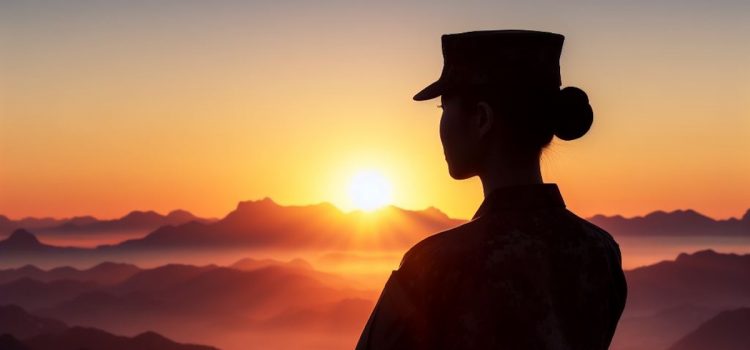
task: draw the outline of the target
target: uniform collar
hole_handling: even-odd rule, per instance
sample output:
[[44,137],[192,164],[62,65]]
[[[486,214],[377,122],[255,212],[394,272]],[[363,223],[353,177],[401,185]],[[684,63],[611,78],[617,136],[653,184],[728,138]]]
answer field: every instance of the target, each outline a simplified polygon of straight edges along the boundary
[[564,208],[565,204],[557,185],[553,183],[547,183],[543,184],[517,185],[498,188],[493,190],[486,196],[474,215],[472,219],[473,220],[487,213],[495,210],[510,209],[515,209],[548,208],[553,207]]

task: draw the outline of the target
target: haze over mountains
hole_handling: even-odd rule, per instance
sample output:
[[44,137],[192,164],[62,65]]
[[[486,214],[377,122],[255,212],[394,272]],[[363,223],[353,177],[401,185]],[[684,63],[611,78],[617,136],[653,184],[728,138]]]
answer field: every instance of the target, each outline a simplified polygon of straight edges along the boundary
[[152,230],[165,225],[176,225],[192,221],[205,222],[211,222],[217,220],[197,217],[185,210],[174,210],[163,216],[153,211],[139,211],[135,210],[120,218],[107,220],[101,220],[91,216],[83,216],[59,219],[51,218],[36,218],[30,217],[17,220],[12,220],[0,214],[0,236],[7,235],[16,229],[23,228],[40,232],[54,232],[63,233],[67,232],[88,233],[97,233],[114,231]]
[[625,271],[628,288],[628,296],[625,311],[622,316],[611,349],[616,350],[655,349],[665,349],[683,336],[722,311],[750,306],[750,254],[743,255],[718,253],[711,250],[704,250],[689,254],[683,253],[673,260],[667,260],[651,265]]
[[[13,221],[5,228],[25,222],[38,229],[16,227],[4,240],[0,240],[0,304],[11,304],[46,320],[39,327],[65,322],[61,337],[46,337],[47,344],[94,337],[129,350],[134,342],[146,339],[162,345],[171,338],[180,343],[208,344],[227,350],[245,350],[248,343],[258,348],[299,349],[351,349],[366,321],[390,269],[395,269],[404,251],[425,237],[467,222],[449,217],[435,208],[415,211],[388,206],[372,212],[357,211],[346,213],[327,203],[301,206],[283,206],[268,198],[242,202],[222,219],[201,219],[180,210],[166,216],[140,213],[113,220],[97,220],[86,216],[65,222],[49,219]],[[691,344],[711,344],[731,336],[716,331],[714,318],[724,312],[750,307],[750,254],[729,254],[701,248],[668,255],[638,268],[627,268],[628,302],[611,348],[617,350],[693,349]],[[738,219],[714,220],[691,211],[659,212],[634,218],[596,216],[590,220],[609,231],[619,242],[644,241],[645,251],[703,236],[699,243],[723,241],[750,242],[750,213]],[[96,247],[75,246],[80,235],[99,236],[118,231],[154,227],[146,232]],[[0,337],[0,345],[30,347],[29,339],[41,335],[32,328],[26,333],[15,329],[10,336]],[[621,245],[624,260],[636,253],[637,246]],[[48,244],[50,234],[60,238],[61,244]],[[748,251],[745,246],[737,245],[736,250]]]
[[165,251],[183,251],[195,255],[196,251],[213,252],[217,250],[261,249],[302,250],[403,250],[431,234],[459,225],[465,221],[452,219],[436,209],[432,208],[420,211],[410,211],[391,206],[382,208],[372,213],[358,211],[346,213],[327,203],[304,206],[280,206],[269,198],[263,200],[240,202],[236,209],[221,219],[213,222],[190,221],[182,224],[162,226],[142,238],[128,240],[117,244],[100,246],[94,249],[85,249],[74,247],[57,247],[39,242],[29,230],[17,229],[5,240],[0,242],[0,254],[6,258],[0,262],[0,268],[30,264],[48,266],[53,260],[70,265],[83,266],[106,260],[135,262],[145,255],[164,255]]
[[[281,206],[268,197],[262,199],[238,202],[237,208],[221,219],[198,217],[185,210],[174,210],[165,215],[150,211],[133,211],[119,219],[99,220],[92,216],[84,216],[60,219],[50,218],[27,218],[12,220],[0,214],[0,237],[9,235],[20,228],[38,233],[99,233],[113,231],[133,231],[144,230],[153,231],[163,227],[157,236],[148,240],[154,243],[167,239],[176,230],[191,232],[189,240],[201,241],[199,231],[216,230],[228,235],[226,231],[261,231],[267,228],[271,233],[285,229],[278,221],[292,220],[286,224],[298,231],[301,224],[309,225],[308,230],[332,228],[325,225],[325,220],[350,221],[339,225],[349,228],[352,221],[362,221],[363,217],[373,216],[360,211],[345,213],[329,203],[295,206]],[[618,215],[611,216],[597,215],[587,219],[598,225],[619,235],[750,235],[750,209],[740,218],[717,220],[690,209],[669,212],[656,211],[646,215],[628,218]],[[460,219],[452,219],[434,207],[423,210],[406,210],[391,205],[377,211],[384,214],[376,222],[391,214],[432,225],[437,229],[443,229],[447,225],[457,225],[467,221]],[[246,237],[247,242],[255,244],[286,239],[273,234],[259,236],[256,232],[253,237]],[[379,228],[382,232],[392,228],[398,229],[398,223],[391,222]],[[213,240],[210,244],[222,244]]]
[[[346,213],[327,203],[299,206],[281,206],[269,198],[240,202],[235,210],[218,220],[200,219],[184,211],[174,211],[165,217],[152,212],[134,212],[118,220],[98,221],[79,219],[54,226],[56,237],[63,237],[62,241],[54,245],[40,242],[46,234],[27,229],[17,229],[0,243],[1,267],[21,266],[28,263],[51,268],[55,262],[75,266],[90,266],[102,261],[141,262],[150,257],[161,263],[166,250],[172,251],[176,262],[196,263],[203,260],[178,259],[180,252],[189,252],[191,257],[231,250],[235,251],[232,259],[247,255],[248,250],[263,251],[385,251],[402,252],[425,237],[465,223],[465,220],[453,219],[434,208],[416,211],[387,206],[371,213],[356,211]],[[750,212],[739,219],[715,220],[690,210],[685,211],[657,212],[641,217],[632,218],[596,216],[590,220],[608,231],[616,238],[631,237],[723,237],[750,238]],[[91,247],[63,247],[65,235],[78,235],[77,227],[86,235],[104,235],[98,229],[135,229],[160,225],[152,230],[135,236],[126,236],[113,243]],[[40,230],[48,233],[50,228]]]
[[135,350],[218,350],[213,347],[198,345],[179,344],[154,332],[145,332],[132,337],[118,336],[95,328],[69,327],[64,323],[54,319],[38,317],[30,314],[20,307],[13,305],[0,306],[0,350],[76,350],[80,349]]
[[[313,341],[319,342],[321,348],[350,349],[378,297],[379,289],[358,289],[347,277],[317,270],[309,262],[299,259],[285,261],[247,258],[228,266],[168,265],[147,269],[125,264],[103,263],[88,269],[62,267],[46,270],[31,266],[0,270],[0,299],[6,304],[18,305],[38,316],[80,326],[101,328],[108,332],[132,336],[151,330],[182,342],[209,344],[228,350],[243,349],[248,342],[267,342],[271,334],[288,342],[283,348],[293,349]],[[664,349],[674,344],[708,343],[728,338],[713,330],[710,320],[725,311],[750,307],[750,255],[725,254],[704,250],[626,272],[629,293],[627,306],[611,348],[615,350],[637,349],[648,350]],[[60,328],[58,323],[50,321],[39,325],[49,328]],[[19,338],[30,337],[39,332],[30,329]],[[705,323],[708,329],[687,337]]]
[[[44,270],[31,266],[14,269],[0,270],[0,298],[3,304],[17,305],[43,317],[61,320],[69,324],[101,328],[117,334],[139,334],[149,330],[154,330],[171,338],[196,343],[227,345],[226,337],[241,337],[246,345],[249,339],[264,338],[269,332],[294,334],[298,337],[328,335],[333,338],[340,337],[340,332],[354,334],[363,327],[379,291],[358,289],[357,284],[343,277],[315,270],[307,261],[296,259],[285,262],[273,260],[248,258],[226,267],[218,266],[166,265],[151,269],[142,269],[132,265],[105,263],[83,270],[66,267]],[[234,346],[230,349],[243,349],[247,346]]]
[[[465,223],[465,220],[453,219],[434,208],[416,211],[387,206],[371,213],[359,211],[346,213],[327,203],[299,206],[281,206],[269,198],[240,202],[235,210],[220,219],[197,219],[186,212],[176,211],[167,216],[155,214],[131,214],[120,219],[107,221],[86,221],[55,226],[67,228],[52,234],[58,241],[46,244],[51,234],[25,229],[16,229],[4,240],[0,241],[0,267],[16,267],[29,264],[45,267],[55,267],[61,264],[82,267],[91,266],[102,261],[141,263],[148,261],[153,265],[175,262],[204,264],[212,262],[218,250],[227,258],[219,263],[226,263],[244,256],[276,252],[283,252],[293,255],[300,251],[329,252],[329,256],[347,257],[331,266],[342,266],[346,264],[373,265],[367,262],[373,252],[380,250],[392,256],[381,260],[383,266],[396,263],[399,255],[425,237]],[[667,213],[656,212],[643,217],[630,218],[595,216],[592,221],[610,232],[615,238],[636,237],[728,237],[750,240],[750,213],[739,219],[715,220],[690,210]],[[63,247],[68,241],[75,246],[76,239],[65,237],[104,236],[103,231],[89,231],[92,227],[130,229],[166,222],[173,222],[146,232],[119,237],[111,243],[93,247],[85,246]],[[627,266],[632,267],[656,261],[653,257],[638,259],[626,254]],[[670,251],[661,258],[673,256],[678,252]],[[84,233],[76,232],[73,227],[83,228]],[[622,249],[633,250],[626,244]],[[365,250],[368,254],[355,254]]]
[[748,349],[750,342],[750,308],[745,307],[737,309],[724,311],[702,324],[696,329],[679,340],[667,350],[702,350],[706,349],[727,350],[744,350]]
[[629,235],[644,236],[664,235],[675,236],[699,235],[704,236],[741,236],[750,237],[750,209],[740,218],[732,218],[725,220],[716,220],[692,210],[680,210],[669,212],[657,211],[641,217],[625,218],[621,216],[609,216],[597,215],[588,219],[593,223],[619,236]]

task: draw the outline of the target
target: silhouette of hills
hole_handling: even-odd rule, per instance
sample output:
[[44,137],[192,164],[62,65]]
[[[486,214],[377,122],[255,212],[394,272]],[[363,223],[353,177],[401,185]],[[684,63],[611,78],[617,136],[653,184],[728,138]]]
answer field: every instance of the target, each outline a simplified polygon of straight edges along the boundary
[[131,350],[217,350],[216,348],[208,346],[177,343],[158,334],[159,333],[149,332],[142,333],[131,338],[112,334],[95,328],[77,327],[72,327],[59,334],[45,334],[30,338],[24,342],[28,346],[30,350],[67,350],[90,349]]
[[743,255],[719,253],[712,250],[702,250],[691,254],[680,253],[674,261],[664,261],[651,265],[630,270],[625,272],[628,285],[628,309],[632,312],[643,310],[657,310],[686,304],[708,306],[724,307],[734,305],[750,305],[750,254]]
[[[189,250],[214,251],[218,249],[262,249],[351,251],[359,249],[368,250],[404,250],[429,235],[463,224],[465,220],[453,219],[433,207],[419,211],[406,210],[393,206],[388,206],[372,213],[357,211],[345,213],[328,203],[298,206],[283,206],[266,197],[260,200],[239,202],[235,210],[218,220],[192,220],[184,223],[161,226],[144,236],[119,243],[91,248],[66,248],[42,244],[26,229],[18,229],[5,240],[0,242],[0,253],[6,258],[0,261],[0,266],[19,266],[30,263],[39,266],[49,266],[56,261],[69,265],[83,266],[106,260],[139,262],[138,256],[142,254],[162,255],[167,250]],[[651,236],[655,235],[750,236],[750,211],[740,219],[714,220],[692,210],[670,212],[655,212],[643,217],[625,218],[618,216],[609,217],[598,215],[591,218],[592,222],[608,230],[614,235]],[[153,212],[133,212],[116,223],[79,219],[90,226],[134,227],[136,221],[155,223],[159,215]],[[193,218],[191,213],[175,211],[166,216],[178,221]]]
[[69,247],[63,247],[48,245],[40,242],[35,235],[24,229],[17,229],[8,237],[4,240],[0,240],[0,266],[18,266],[22,264],[41,264],[47,262],[62,262],[69,265],[71,260],[76,261],[92,255],[93,251],[92,249]]
[[301,206],[280,206],[268,197],[261,200],[240,202],[235,210],[216,222],[206,223],[190,222],[182,225],[161,227],[144,238],[127,241],[115,246],[122,248],[149,247],[237,247],[318,248],[365,247],[372,249],[404,248],[410,246],[428,235],[461,224],[463,220],[452,219],[433,208],[421,211],[411,211],[392,206],[385,207],[373,213],[359,211],[344,213],[329,203]]
[[[219,340],[228,332],[239,334],[282,334],[347,332],[358,333],[371,310],[377,291],[354,289],[348,280],[340,276],[315,270],[307,261],[300,259],[285,261],[247,258],[225,267],[213,265],[201,266],[171,264],[149,269],[139,269],[133,265],[105,264],[87,269],[56,268],[45,271],[32,266],[0,271],[0,278],[7,278],[8,282],[0,282],[0,301],[19,305],[41,316],[83,326],[96,327],[113,333],[132,334],[148,329],[170,336],[190,333],[193,341],[229,346]],[[674,259],[626,271],[629,290],[628,303],[611,349],[664,349],[721,311],[750,305],[750,282],[747,278],[750,265],[750,255],[727,254],[705,250],[679,255]],[[101,276],[90,272],[114,267],[130,275],[102,281]]]
[[746,307],[737,309],[724,311],[702,324],[698,328],[686,335],[669,348],[669,350],[701,350],[705,349],[726,350],[747,350],[750,344],[750,308]]
[[[323,218],[335,218],[346,221],[338,228],[351,231],[352,225],[356,227],[372,215],[359,211],[345,214],[329,203],[297,206],[280,206],[267,196],[260,200],[239,202],[236,209],[220,220],[211,218],[200,218],[184,210],[175,210],[164,215],[151,211],[133,211],[118,219],[101,220],[91,216],[80,216],[62,219],[48,218],[27,218],[12,220],[0,214],[0,236],[21,228],[42,233],[93,233],[123,231],[157,231],[155,236],[147,239],[148,244],[162,245],[181,232],[188,232],[184,245],[197,244],[202,238],[199,232],[217,229],[225,233],[221,238],[231,241],[238,241],[225,236],[230,229],[242,229],[236,236],[242,236],[246,244],[255,245],[290,243],[284,242],[287,236],[259,235],[259,231],[269,229],[273,234],[283,227],[277,218],[295,218],[297,225],[310,224],[309,231],[321,224]],[[656,211],[646,215],[628,218],[618,215],[611,216],[595,215],[588,220],[617,235],[669,235],[674,236],[697,235],[750,235],[750,209],[740,218],[716,220],[689,209],[669,212]],[[452,219],[433,206],[421,211],[407,210],[389,205],[378,212],[394,214],[390,219],[381,214],[379,220],[369,220],[380,223],[367,229],[374,232],[386,230],[390,226],[401,227],[396,221],[401,217],[420,228],[425,226],[440,230],[461,224],[466,220]],[[289,223],[304,237],[295,223]],[[222,244],[217,240],[210,240],[210,244]],[[136,239],[132,244],[147,244]]]
[[619,324],[611,346],[612,350],[664,349],[673,344],[681,337],[718,313],[724,310],[750,306],[750,254],[736,254],[718,253],[712,250],[703,250],[692,253],[681,253],[673,260],[662,261],[658,263],[625,271],[628,288],[628,297],[626,307]]
[[20,339],[24,339],[43,334],[54,333],[59,333],[63,331],[67,328],[66,324],[60,321],[48,318],[37,317],[29,314],[22,308],[16,305],[2,305],[0,308],[0,333],[6,333]]
[[43,270],[33,265],[26,265],[20,268],[12,269],[0,270],[0,284],[23,278],[27,278],[42,282],[46,282],[65,279],[86,282],[93,282],[103,285],[109,285],[121,282],[132,276],[142,270],[135,265],[119,263],[104,262],[90,268],[82,270],[66,266],[47,270]]
[[618,215],[614,216],[597,215],[589,218],[590,221],[616,235],[653,235],[686,236],[694,235],[707,236],[725,235],[730,236],[750,236],[750,209],[740,219],[734,218],[723,220],[715,220],[693,210],[678,210],[670,212],[657,211],[641,217],[626,218]]
[[58,249],[58,247],[47,246],[43,244],[30,232],[24,229],[17,229],[6,239],[0,242],[0,252],[5,251],[17,251],[21,250],[25,251],[34,250],[45,250]]
[[212,218],[200,218],[187,211],[178,209],[172,211],[165,215],[160,214],[154,211],[132,211],[124,216],[116,219],[98,219],[92,216],[80,216],[59,219],[55,218],[36,218],[30,217],[17,220],[12,220],[0,214],[0,236],[21,228],[48,233],[97,233],[113,231],[151,231],[159,227],[167,225],[177,225],[193,221],[207,223],[217,220]]
[[680,305],[675,307],[653,310],[650,314],[632,316],[626,305],[626,312],[619,321],[615,336],[611,345],[610,350],[664,350],[677,340],[716,314],[715,308],[692,305]]
[[0,335],[0,349],[57,350],[99,349],[118,350],[215,350],[216,348],[201,345],[179,344],[154,332],[144,332],[132,338],[115,335],[95,328],[69,327],[64,323],[57,320],[38,317],[28,313],[21,307],[14,305],[0,306]]
[[128,293],[133,291],[150,292],[155,292],[169,288],[173,288],[177,285],[182,284],[204,273],[220,268],[214,265],[206,266],[197,266],[177,264],[170,264],[151,269],[143,270],[117,285],[112,287],[111,290],[121,292],[116,294]]
[[13,220],[3,215],[0,215],[0,235],[5,235],[17,229],[22,228],[30,229],[30,230],[56,226],[63,223],[68,219],[44,218],[36,218],[30,217],[17,220]]
[[101,286],[92,282],[84,282],[64,279],[47,282],[42,282],[27,278],[22,278],[4,284],[0,284],[0,299],[4,303],[16,304],[31,310],[52,306],[70,299],[89,291],[98,289]]
[[185,210],[174,210],[165,215],[159,214],[153,211],[133,211],[120,218],[111,220],[97,220],[89,217],[85,220],[74,218],[65,222],[58,226],[50,228],[52,230],[66,232],[72,231],[77,232],[91,232],[114,231],[137,230],[152,230],[165,225],[177,225],[193,221],[206,223],[214,221],[214,219],[206,219],[198,217]]
[[[315,270],[305,260],[297,259],[284,262],[267,259],[242,259],[231,267],[182,265],[172,264],[149,269],[138,269],[130,265],[124,265],[131,276],[116,282],[105,278],[106,284],[91,276],[91,272],[118,265],[109,263],[86,270],[57,268],[46,271],[30,266],[11,270],[0,271],[0,276],[11,272],[15,279],[0,284],[0,300],[32,310],[37,314],[74,324],[102,328],[111,332],[133,334],[144,328],[171,334],[183,334],[185,326],[197,329],[211,329],[215,332],[224,332],[228,329],[245,332],[249,330],[283,330],[287,328],[321,327],[330,330],[336,327],[361,327],[371,309],[371,300],[376,296],[375,291],[354,289],[351,282],[340,276]],[[29,276],[45,279],[44,282],[31,279]],[[61,271],[79,271],[76,273],[58,273]]]

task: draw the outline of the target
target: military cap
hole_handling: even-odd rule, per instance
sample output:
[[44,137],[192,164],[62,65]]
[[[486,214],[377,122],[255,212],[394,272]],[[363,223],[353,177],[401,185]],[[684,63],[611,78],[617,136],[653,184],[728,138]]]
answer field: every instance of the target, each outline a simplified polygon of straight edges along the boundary
[[491,87],[503,87],[516,88],[522,86],[559,88],[561,84],[559,60],[564,39],[563,35],[554,33],[525,30],[490,30],[441,35],[444,63],[440,78],[416,94],[413,98],[418,101],[431,99],[452,91],[460,91],[464,89]]

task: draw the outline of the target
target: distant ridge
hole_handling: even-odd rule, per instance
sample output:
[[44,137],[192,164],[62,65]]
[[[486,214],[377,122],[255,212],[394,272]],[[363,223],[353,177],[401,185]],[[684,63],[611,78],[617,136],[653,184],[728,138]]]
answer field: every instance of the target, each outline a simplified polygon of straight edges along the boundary
[[693,210],[677,210],[672,212],[656,211],[644,216],[628,218],[619,215],[613,216],[596,215],[588,219],[593,223],[609,231],[614,235],[624,235],[643,236],[647,235],[682,236],[745,236],[750,237],[750,209],[740,219],[734,218],[723,220],[716,220]]
[[[717,220],[691,209],[668,211],[655,211],[644,216],[626,217],[619,215],[606,216],[600,214],[587,219],[616,235],[659,235],[682,236],[695,235],[750,236],[750,208],[742,217],[723,220]],[[220,220],[213,218],[200,218],[185,210],[178,209],[163,215],[153,211],[143,211],[135,210],[118,219],[101,220],[91,216],[80,216],[60,219],[52,218],[37,218],[29,217],[18,220],[12,220],[0,214],[0,235],[9,233],[18,228],[23,228],[40,232],[75,232],[79,233],[133,230],[147,230],[151,231],[163,226],[178,226],[192,222],[204,224],[214,223]],[[327,201],[316,204],[281,206],[268,196],[257,200],[239,201],[235,210],[227,214],[222,220],[233,220],[233,216],[240,216],[249,211],[272,210],[282,208],[317,208],[322,212],[337,213],[344,214],[336,207]],[[446,214],[433,206],[420,210],[409,210],[390,205],[379,210],[419,213],[426,217],[442,220],[452,220],[459,223],[467,220],[449,218]],[[346,215],[365,215],[366,213],[356,210]]]
[[329,203],[282,206],[267,197],[260,200],[239,202],[235,210],[216,222],[208,223],[191,222],[175,226],[165,226],[156,230],[144,238],[127,241],[112,247],[112,249],[170,247],[225,247],[329,248],[360,247],[371,249],[378,248],[402,248],[410,246],[429,235],[462,224],[464,220],[452,219],[435,208],[418,211],[404,209],[394,206],[387,206],[370,213],[356,211],[345,213]]
[[[750,254],[732,254],[722,253],[711,250],[701,250],[690,253],[680,253],[676,258],[625,271],[628,289],[627,304],[619,323],[610,348],[614,350],[657,349],[667,349],[681,338],[723,310],[729,310],[750,306]],[[675,348],[672,350],[699,349],[725,349],[717,346]]]
[[165,215],[161,215],[154,211],[132,211],[126,215],[120,218],[111,220],[87,220],[82,222],[73,219],[51,229],[57,231],[74,231],[78,232],[87,231],[112,231],[142,229],[153,229],[167,225],[177,225],[193,221],[208,223],[214,221],[214,219],[206,219],[195,216],[189,212],[184,210],[174,210]]
[[59,219],[53,218],[36,218],[30,217],[17,220],[12,220],[0,214],[0,235],[9,233],[20,228],[42,232],[52,233],[56,232],[63,233],[71,232],[82,233],[116,231],[147,230],[153,230],[161,226],[170,225],[176,225],[194,221],[206,223],[214,221],[217,219],[198,217],[187,211],[178,209],[172,211],[165,215],[160,214],[154,211],[143,211],[133,210],[121,218],[101,220],[91,216],[80,216]]
[[[330,330],[359,329],[372,309],[376,291],[355,287],[356,283],[341,276],[313,269],[305,260],[293,259],[286,262],[266,259],[243,259],[228,267],[212,265],[201,266],[170,264],[142,270],[123,281],[107,286],[70,279],[40,282],[24,277],[8,283],[0,283],[0,299],[2,303],[17,305],[47,319],[61,320],[70,325],[94,327],[121,334],[137,334],[147,329],[177,337],[173,326],[177,324],[202,333],[189,335],[198,342],[214,343],[213,337],[207,335],[210,327],[246,331],[263,332],[268,330],[301,331],[315,326]],[[4,316],[10,318],[5,324],[16,327],[13,335],[25,342],[25,338],[18,336],[18,327],[27,328],[13,318],[16,313],[0,308],[0,327]],[[117,349],[113,347],[98,346],[90,349]],[[21,269],[34,273],[32,269]],[[32,319],[33,324],[41,323]]]
[[702,324],[696,329],[682,338],[669,348],[669,350],[702,350],[706,349],[727,350],[747,350],[750,346],[750,308],[746,307],[737,309],[724,311]]
[[102,262],[88,269],[81,270],[71,267],[59,267],[48,270],[43,270],[33,265],[26,265],[21,268],[0,270],[0,284],[5,283],[24,278],[27,278],[42,282],[48,282],[58,280],[74,280],[86,282],[94,282],[101,285],[109,285],[121,282],[141,271],[136,265],[108,262]]
[[625,271],[628,288],[628,312],[638,312],[642,310],[656,310],[685,305],[696,305],[718,307],[750,305],[750,254],[735,254],[719,253],[713,250],[702,250],[690,254],[681,252],[674,260],[662,261],[658,263]]
[[0,333],[5,333],[10,334],[19,339],[23,339],[43,334],[59,333],[65,330],[68,326],[64,323],[54,319],[38,317],[31,315],[18,305],[0,305]]
[[24,229],[17,229],[5,240],[0,242],[0,249],[9,249],[24,250],[37,249],[43,246],[33,234],[28,231]]
[[80,327],[68,327],[65,323],[52,319],[38,317],[27,312],[21,307],[14,305],[0,306],[0,345],[3,350],[19,349],[40,350],[76,349],[107,349],[130,350],[218,350],[209,346],[176,343],[155,332],[144,332],[132,338],[114,335],[99,329]]
[[[133,257],[140,254],[158,255],[170,250],[192,250],[239,249],[330,250],[367,249],[402,250],[433,234],[464,224],[467,220],[453,219],[433,206],[423,210],[409,210],[390,205],[372,212],[356,211],[344,212],[327,202],[308,205],[280,205],[268,197],[262,199],[239,202],[234,210],[218,220],[190,220],[184,223],[164,225],[119,243],[91,248],[80,248],[53,246],[40,242],[28,228],[17,229],[4,240],[0,240],[0,268],[26,265],[49,266],[56,261],[64,261],[67,265],[84,266],[99,261],[134,261]],[[627,218],[616,216],[611,217],[596,215],[589,220],[607,230],[615,237],[632,236],[701,236],[750,237],[750,211],[740,219],[714,220],[691,209],[671,212],[655,212],[643,217]],[[160,214],[135,211],[116,221],[134,227],[134,222],[153,222]],[[166,216],[178,221],[192,218],[192,214],[182,211],[174,211]],[[90,226],[106,224],[83,217],[80,221]]]
[[47,245],[39,241],[34,234],[24,229],[17,229],[8,237],[4,240],[0,241],[0,256],[4,255],[6,256],[33,253],[50,253],[73,252],[80,252],[86,249],[78,248],[62,247]]

